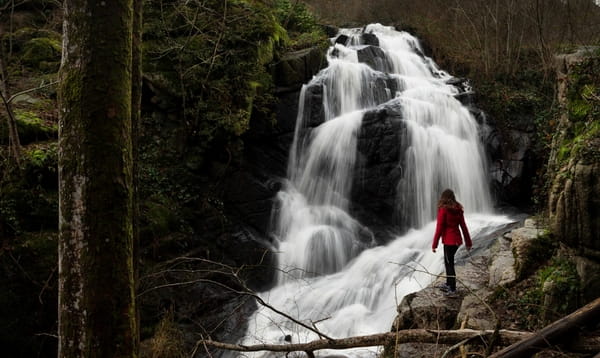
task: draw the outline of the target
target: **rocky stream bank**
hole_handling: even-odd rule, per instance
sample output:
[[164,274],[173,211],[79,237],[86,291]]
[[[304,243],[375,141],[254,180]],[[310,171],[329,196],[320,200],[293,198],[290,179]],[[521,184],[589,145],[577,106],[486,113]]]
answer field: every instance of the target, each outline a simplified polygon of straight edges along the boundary
[[[473,256],[464,255],[457,263],[457,289],[460,295],[456,298],[447,298],[436,285],[446,281],[441,275],[430,286],[405,296],[397,308],[398,313],[390,331],[420,328],[440,330],[466,328],[481,330],[505,329],[526,331],[538,329],[577,307],[581,304],[577,288],[585,288],[586,272],[582,265],[578,264],[573,251],[564,246],[553,245],[548,230],[534,219],[530,218],[518,226],[496,237],[488,248]],[[439,344],[409,343],[386,348],[383,357],[442,357],[451,346]],[[562,347],[549,347],[535,357],[552,357],[556,356],[583,357],[588,355],[566,353]],[[554,255],[540,255],[540,246],[546,246]],[[598,327],[590,327],[588,334],[599,335]],[[482,350],[481,346],[471,346],[468,351]]]

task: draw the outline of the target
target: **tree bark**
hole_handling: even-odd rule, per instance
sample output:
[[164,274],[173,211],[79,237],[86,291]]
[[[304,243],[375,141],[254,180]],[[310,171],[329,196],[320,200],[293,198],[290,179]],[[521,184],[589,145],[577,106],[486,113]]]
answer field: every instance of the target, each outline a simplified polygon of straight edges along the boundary
[[60,73],[59,106],[60,111],[59,130],[59,338],[58,357],[136,357],[136,325],[133,256],[133,211],[131,119],[132,95],[132,0],[64,0],[63,56]]
[[21,147],[16,121],[10,100],[8,88],[8,73],[5,52],[3,46],[0,46],[0,96],[4,105],[7,115],[7,120],[9,139],[9,149],[11,157],[15,160],[16,164],[20,167]]
[[600,319],[600,298],[597,299],[572,313],[554,322],[528,338],[514,344],[490,356],[489,358],[505,358],[528,357],[532,356],[535,352],[555,344],[562,343],[572,339],[580,331],[577,329],[591,323],[596,324]]

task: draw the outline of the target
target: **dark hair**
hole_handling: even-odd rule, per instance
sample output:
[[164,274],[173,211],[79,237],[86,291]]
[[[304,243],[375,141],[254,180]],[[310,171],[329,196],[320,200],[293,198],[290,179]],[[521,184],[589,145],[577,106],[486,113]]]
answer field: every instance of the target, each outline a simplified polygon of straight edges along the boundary
[[463,209],[462,205],[458,202],[456,200],[454,192],[450,189],[445,189],[442,193],[440,198],[438,202],[438,208],[442,208],[442,207],[446,208],[457,209],[462,210]]

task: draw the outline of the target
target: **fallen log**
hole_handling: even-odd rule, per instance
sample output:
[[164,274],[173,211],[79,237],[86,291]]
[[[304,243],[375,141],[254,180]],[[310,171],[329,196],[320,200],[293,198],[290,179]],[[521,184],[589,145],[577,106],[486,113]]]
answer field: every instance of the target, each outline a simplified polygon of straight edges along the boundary
[[[495,331],[487,330],[481,331],[469,329],[451,330],[410,329],[378,334],[337,339],[320,339],[305,343],[277,344],[266,344],[246,345],[226,343],[209,340],[201,340],[198,344],[226,350],[247,352],[256,351],[289,352],[298,351],[311,352],[323,349],[330,349],[335,350],[353,348],[418,342],[423,343],[452,344],[466,340],[471,344],[485,344],[485,340],[490,338]],[[499,330],[498,343],[504,346],[513,344],[531,337],[535,333],[528,332],[505,330]],[[593,352],[600,349],[600,341],[596,341],[591,344],[586,340],[585,344],[576,341],[571,348],[576,351]]]
[[566,343],[576,337],[580,328],[590,324],[597,324],[600,320],[600,298],[597,299],[568,315],[552,323],[541,330],[522,340],[513,344],[488,357],[491,358],[506,358],[529,357],[539,350],[562,343]]

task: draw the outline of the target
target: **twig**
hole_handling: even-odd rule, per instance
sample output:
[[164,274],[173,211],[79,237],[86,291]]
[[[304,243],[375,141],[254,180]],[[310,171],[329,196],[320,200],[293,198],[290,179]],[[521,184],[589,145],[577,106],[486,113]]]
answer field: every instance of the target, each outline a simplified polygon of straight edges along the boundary
[[462,340],[449,348],[450,349],[447,349],[441,357],[441,358],[445,358],[453,351],[458,348],[463,348],[464,344],[465,344],[470,341],[473,337]]
[[159,289],[171,287],[184,286],[197,283],[206,283],[213,284],[231,292],[239,294],[253,297],[258,303],[276,313],[305,328],[328,340],[333,340],[333,339],[317,329],[296,319],[274,307],[266,302],[259,296],[249,288],[246,285],[239,277],[239,273],[245,266],[235,269],[229,266],[206,259],[194,258],[179,258],[182,259],[198,261],[212,264],[225,268],[230,272],[219,272],[228,274],[235,278],[242,288],[242,290],[236,289],[222,283],[210,279],[202,278],[181,282],[169,283],[152,287],[141,292],[137,296],[138,298],[148,293]]
[[59,83],[59,81],[54,81],[46,84],[42,84],[38,87],[29,89],[16,93],[12,95],[8,98],[7,102],[10,103],[17,97],[21,95],[36,91],[45,88]]
[[53,269],[52,271],[45,282],[38,296],[39,301],[43,306],[43,302],[42,297],[45,290],[49,287],[49,283],[52,278],[53,278],[58,266],[56,265]]

